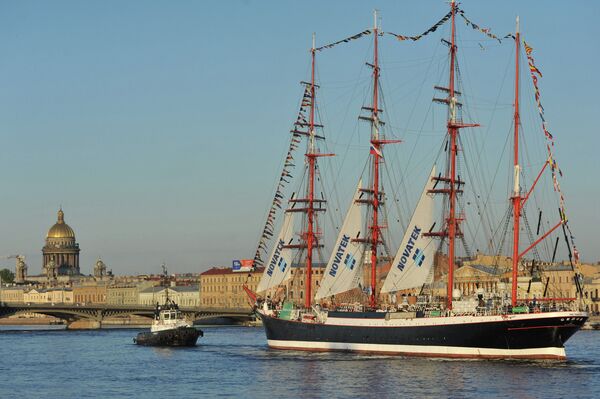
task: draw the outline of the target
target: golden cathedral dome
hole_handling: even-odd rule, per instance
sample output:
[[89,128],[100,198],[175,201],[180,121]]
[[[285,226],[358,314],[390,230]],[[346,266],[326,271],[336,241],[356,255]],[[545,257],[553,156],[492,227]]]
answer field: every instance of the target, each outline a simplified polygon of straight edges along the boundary
[[49,230],[47,234],[47,238],[75,238],[75,234],[73,230],[69,225],[64,222],[64,213],[61,208],[58,212],[58,218],[57,223],[52,226]]

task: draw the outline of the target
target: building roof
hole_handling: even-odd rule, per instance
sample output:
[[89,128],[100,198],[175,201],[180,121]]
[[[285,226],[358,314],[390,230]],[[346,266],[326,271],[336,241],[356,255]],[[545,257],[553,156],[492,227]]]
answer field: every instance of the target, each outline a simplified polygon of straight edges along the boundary
[[17,291],[25,291],[26,289],[25,287],[21,287],[15,286],[9,287],[5,286],[0,288],[0,291],[8,291],[12,290]]
[[487,274],[494,275],[500,275],[503,273],[500,269],[499,267],[493,266],[489,266],[478,264],[469,264],[461,267],[470,267],[474,269],[478,270]]
[[554,265],[546,266],[542,268],[542,271],[546,272],[551,271],[573,271],[571,265],[567,264],[556,264]]
[[[242,274],[246,272],[242,271],[233,271],[232,268],[226,267],[214,267],[202,273],[201,272],[201,276],[213,275],[236,274]],[[261,273],[264,271],[264,267],[257,267],[252,271],[247,272],[249,273]]]
[[195,285],[191,285],[193,286],[184,286],[164,287],[156,286],[148,288],[145,289],[140,291],[140,294],[145,293],[159,293],[167,289],[167,287],[170,291],[181,292],[198,292],[199,290],[199,286]]

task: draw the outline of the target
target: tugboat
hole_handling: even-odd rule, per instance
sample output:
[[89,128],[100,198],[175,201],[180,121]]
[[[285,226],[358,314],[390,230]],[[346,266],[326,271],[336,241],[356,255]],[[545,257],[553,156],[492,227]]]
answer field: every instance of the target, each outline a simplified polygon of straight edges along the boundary
[[[173,300],[168,297],[168,291],[167,289],[165,303],[162,307],[157,303],[153,322],[151,326],[150,332],[141,332],[133,340],[135,344],[147,346],[195,346],[198,338],[203,336],[203,332],[193,326],[193,324],[185,319],[177,304]],[[166,265],[162,264],[164,283],[168,282],[168,278]]]
[[168,299],[164,306],[157,305],[155,315],[150,332],[140,332],[134,340],[134,343],[138,345],[151,346],[195,346],[198,338],[203,336],[203,332],[193,327],[193,324],[185,320],[178,306],[173,300]]

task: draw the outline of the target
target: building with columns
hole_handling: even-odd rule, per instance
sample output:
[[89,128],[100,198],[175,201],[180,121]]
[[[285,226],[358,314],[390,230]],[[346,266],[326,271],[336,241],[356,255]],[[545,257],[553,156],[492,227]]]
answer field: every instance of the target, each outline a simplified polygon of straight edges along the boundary
[[80,251],[79,245],[76,241],[74,231],[69,225],[65,223],[63,210],[59,209],[57,222],[49,229],[46,239],[46,245],[42,248],[43,256],[42,272],[50,278],[55,278],[61,275],[80,275],[79,255]]

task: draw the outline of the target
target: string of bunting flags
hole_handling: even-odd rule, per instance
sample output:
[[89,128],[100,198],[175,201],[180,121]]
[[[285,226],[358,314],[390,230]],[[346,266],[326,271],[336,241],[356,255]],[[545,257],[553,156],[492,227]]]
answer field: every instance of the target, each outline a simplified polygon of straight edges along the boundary
[[[294,167],[294,153],[301,141],[301,137],[300,133],[293,131],[283,167],[266,221],[258,243],[256,252],[254,258],[254,267],[263,265],[264,261],[261,254],[267,254],[268,242],[272,237],[274,233],[275,223],[277,211],[282,208],[282,203],[285,197],[284,192],[285,185],[290,183],[291,174],[290,169]],[[306,85],[297,118],[295,124],[307,124],[306,111],[306,107],[310,107],[312,102],[310,86]]]
[[504,39],[512,38],[511,39],[515,40],[515,36],[511,33],[509,33],[502,37],[498,37],[497,35],[493,34],[489,28],[483,28],[469,20],[465,15],[463,9],[458,9],[457,11],[459,15],[463,18],[467,26],[470,26],[472,29],[477,30],[489,37],[489,38],[497,40],[500,44]]
[[[386,34],[396,37],[398,40],[403,41],[407,40],[416,41],[436,31],[441,26],[447,22],[452,16],[452,11],[450,11],[436,23],[424,32],[415,36],[402,35],[389,32],[383,32]],[[491,32],[490,28],[483,28],[469,20],[465,15],[463,9],[457,9],[457,13],[462,17],[468,26],[483,33],[487,36],[500,42],[505,39],[510,38],[515,39],[514,35],[510,33],[502,37],[499,37]],[[372,33],[370,28],[359,33],[341,40],[322,46],[315,48],[315,51],[320,51],[331,48],[340,44],[349,42],[355,40]]]
[[387,34],[391,35],[395,37],[401,41],[409,40],[416,41],[429,34],[434,32],[451,18],[453,12],[449,12],[440,20],[426,31],[419,35],[413,36],[409,36],[401,35],[390,32],[384,32]]
[[533,83],[535,94],[535,98],[538,109],[539,114],[542,121],[542,128],[548,140],[550,140],[553,146],[553,137],[547,129],[544,114],[544,109],[541,103],[539,87],[538,86],[538,75],[540,79],[543,75],[537,67],[536,67],[534,59],[532,55],[533,48],[528,45],[525,41],[523,41],[528,62],[530,73]]
[[367,35],[371,34],[371,30],[366,29],[362,32],[359,33],[339,41],[332,43],[316,48],[315,47],[315,51],[321,51],[324,49],[328,49],[338,45],[342,43],[346,43],[360,38],[366,35]]
[[532,55],[533,48],[523,41],[529,69],[534,89],[534,94],[538,112],[542,122],[542,129],[547,140],[546,144],[548,156],[547,162],[550,167],[554,190],[559,196],[559,211],[562,222],[568,232],[571,245],[573,249],[572,253],[576,263],[579,263],[579,254],[575,242],[575,238],[571,231],[566,214],[565,198],[560,186],[557,175],[563,176],[562,172],[557,163],[553,155],[552,149],[554,145],[554,136],[548,131],[544,114],[544,109],[542,105],[540,91],[538,85],[538,77],[542,79],[542,74],[535,64],[535,61]]

